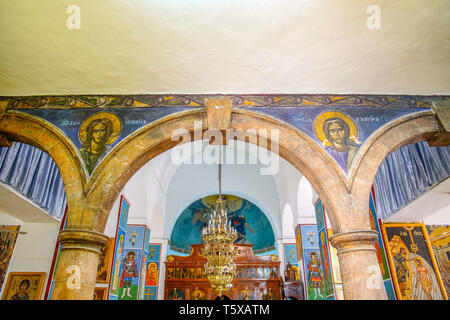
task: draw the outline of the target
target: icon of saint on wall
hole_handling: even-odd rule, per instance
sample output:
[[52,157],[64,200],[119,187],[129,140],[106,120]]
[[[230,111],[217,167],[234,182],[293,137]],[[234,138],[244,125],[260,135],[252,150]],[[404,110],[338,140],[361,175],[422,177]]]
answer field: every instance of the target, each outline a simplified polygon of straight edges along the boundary
[[319,296],[323,299],[323,292],[322,294],[323,286],[323,273],[321,269],[321,262],[318,257],[318,253],[314,251],[309,253],[310,259],[307,266],[308,272],[308,284],[309,288],[314,290],[314,301]]
[[148,269],[146,281],[146,285],[149,286],[156,286],[158,282],[158,267],[156,263],[154,262],[150,262],[148,265]]
[[19,287],[17,293],[13,295],[10,299],[11,300],[30,300],[29,294],[27,292],[30,287],[30,281],[29,279],[25,279],[20,282]]
[[360,145],[357,139],[358,135],[358,130],[356,125],[350,117],[340,112],[333,111],[329,111],[320,114],[316,119],[314,123],[314,131],[316,136],[322,143],[325,147],[326,151],[332,156],[343,170],[347,173],[359,149]]
[[116,115],[106,112],[99,112],[85,119],[81,125],[79,131],[79,138],[82,145],[79,150],[86,166],[88,172],[90,175],[97,164],[111,149],[111,144],[115,142],[120,135],[122,127],[120,120]]
[[391,253],[396,276],[396,280],[399,292],[403,300],[441,300],[442,296],[440,291],[439,284],[432,266],[423,256],[419,255],[420,252],[414,244],[411,244],[409,249],[400,236],[394,235],[388,244]]
[[206,293],[201,290],[197,288],[191,293],[191,300],[205,300],[206,298]]

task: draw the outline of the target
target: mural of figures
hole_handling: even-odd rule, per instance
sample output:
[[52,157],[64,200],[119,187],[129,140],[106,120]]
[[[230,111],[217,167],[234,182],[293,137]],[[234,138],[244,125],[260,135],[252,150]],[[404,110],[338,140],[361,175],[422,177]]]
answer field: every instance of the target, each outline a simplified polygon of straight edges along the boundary
[[309,295],[314,300],[326,299],[323,288],[325,287],[323,283],[324,277],[323,273],[321,269],[321,262],[316,251],[311,251],[309,254],[309,260],[307,263],[307,267],[308,291]]
[[427,225],[426,227],[429,234],[431,245],[440,273],[440,274],[448,297],[450,294],[450,225]]
[[342,169],[347,173],[358,150],[360,145],[357,141],[358,134],[358,130],[353,120],[348,116],[340,112],[332,111],[321,113],[316,119],[314,125],[315,135],[321,140],[322,144],[326,146],[326,150],[336,161]]
[[2,288],[9,264],[15,245],[20,226],[12,226],[0,225],[0,289]]
[[302,259],[304,274],[303,272],[307,300],[326,300],[327,298],[324,281],[324,276],[320,254],[319,235],[317,225],[313,224],[309,225],[298,225],[302,247]]
[[119,239],[119,240],[117,244],[117,250],[115,256],[115,260],[114,264],[115,268],[113,269],[114,275],[113,279],[111,292],[112,292],[116,293],[118,280],[119,278],[119,271],[120,265],[122,258],[124,241],[125,231],[119,230],[121,231],[120,236],[118,233]]
[[118,300],[119,288],[120,274],[121,262],[123,259],[123,255],[125,244],[126,228],[130,204],[122,194],[120,200],[120,205],[118,214],[117,229],[115,239],[114,251],[113,260],[113,264],[110,282],[110,290],[108,298],[110,300]]
[[[157,243],[147,244],[149,239],[146,239],[145,244],[144,251],[145,271],[142,278],[142,282],[141,299],[148,300],[156,300],[158,292],[158,286],[160,267],[160,258],[161,244]],[[173,268],[169,268],[172,270],[168,270],[168,277],[174,277],[174,273]],[[149,235],[150,231],[146,234]]]
[[319,236],[320,242],[320,255],[322,258],[322,264],[324,275],[324,282],[326,290],[325,291],[327,295],[327,296],[332,295],[334,294],[333,281],[332,274],[331,265],[329,257],[329,253],[327,245],[326,232],[323,228],[320,232]]
[[426,231],[424,226],[420,224],[383,224],[382,228],[385,239],[388,244],[387,249],[391,264],[395,272],[393,275],[394,285],[399,299],[406,300],[441,300],[446,298],[443,292],[443,286],[439,274],[436,269],[434,258],[431,251],[426,242]]
[[120,211],[118,219],[119,225],[118,224],[117,235],[118,239],[113,260],[114,262],[113,273],[108,300],[140,300],[146,297],[152,297],[151,293],[145,296],[148,291],[145,285],[150,260],[149,257],[148,243],[150,234],[150,229],[144,225],[128,225],[122,226],[122,213],[128,212],[129,205],[123,197],[123,207],[127,210]]
[[252,110],[261,113],[268,115],[286,122],[308,135],[320,144],[336,161],[345,173],[348,173],[359,149],[362,144],[378,129],[389,122],[402,116],[425,110],[427,108],[400,108],[390,107],[376,108],[357,106],[352,106],[343,104],[339,107],[321,108],[305,106],[301,108],[287,108],[289,104],[276,107],[252,107]]
[[[155,97],[143,98],[148,102],[138,101],[132,97],[72,96],[64,98],[46,97],[46,107],[40,106],[35,99],[26,99],[19,104],[20,111],[45,119],[65,133],[79,149],[87,167],[87,171],[91,173],[100,160],[116,145],[137,130],[154,121],[174,113],[204,107],[204,103],[183,97]],[[405,115],[431,109],[430,105],[418,99],[413,103],[405,97],[390,97],[392,107],[374,108],[375,101],[371,99],[351,97],[326,97],[326,106],[337,103],[335,107],[325,107],[323,97],[317,97],[310,100],[310,97],[277,97],[277,104],[267,107],[266,102],[275,98],[266,96],[259,103],[249,102],[248,98],[239,97],[238,100],[247,101],[254,111],[268,115],[290,124],[320,143],[337,162],[344,172],[348,172],[359,147],[368,137],[385,124]],[[396,105],[406,104],[412,107],[393,107]],[[105,110],[101,112],[95,112],[98,106]],[[297,101],[309,101],[306,104]],[[72,108],[68,113],[66,107]],[[81,125],[79,119],[84,119]],[[204,97],[197,98],[204,101]],[[399,100],[392,105],[394,100]]]
[[318,258],[321,259],[321,265],[323,273],[323,288],[328,299],[334,299],[335,297],[334,283],[332,271],[332,266],[328,242],[328,237],[327,233],[325,209],[323,205],[321,200],[319,199],[315,204],[316,219],[317,223],[318,241],[318,251],[319,255]]
[[91,174],[97,163],[110,151],[110,146],[120,135],[122,126],[118,117],[111,113],[101,112],[93,115],[84,120],[79,129],[79,138],[82,146],[79,150],[84,161],[89,174]]
[[248,230],[253,234],[255,233],[249,225],[246,220],[245,216],[243,215],[238,215],[237,213],[233,213],[228,216],[229,220],[232,222],[232,226],[236,229],[237,233],[237,238],[236,243],[249,243],[251,242],[247,240],[246,234],[246,230]]
[[[253,252],[256,254],[268,252],[275,249],[275,236],[271,225],[268,219],[260,209],[248,200],[232,195],[223,195],[228,213],[228,217],[231,224],[238,232],[238,238],[235,243],[246,244],[253,244]],[[214,209],[215,202],[218,198],[218,194],[205,197],[194,202],[185,209],[182,212],[175,223],[170,240],[170,249],[182,253],[187,253],[191,252],[191,244],[195,244],[202,243],[201,236],[201,230],[206,224]]]
[[136,256],[135,252],[129,250],[126,254],[126,258],[122,262],[122,267],[123,267],[121,275],[120,286],[122,294],[119,299],[124,299],[125,295],[129,298],[133,297],[130,292],[132,285],[136,282],[135,280],[138,276],[138,265],[135,260]]
[[146,285],[149,286],[155,286],[157,285],[158,277],[158,267],[157,263],[153,262],[150,262],[148,265],[147,272]]
[[378,240],[375,244],[376,253],[380,268],[382,276],[385,289],[389,300],[396,300],[396,298],[389,269],[385,251],[379,223],[377,218],[373,186],[370,194],[369,203],[370,221],[371,229],[378,232]]

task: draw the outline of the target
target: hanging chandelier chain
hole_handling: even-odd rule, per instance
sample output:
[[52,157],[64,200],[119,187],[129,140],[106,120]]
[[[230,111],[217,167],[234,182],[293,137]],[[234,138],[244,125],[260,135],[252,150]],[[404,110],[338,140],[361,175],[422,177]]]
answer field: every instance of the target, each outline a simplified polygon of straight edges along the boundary
[[236,268],[233,262],[233,258],[238,254],[238,250],[234,244],[237,238],[237,232],[228,219],[227,209],[225,203],[226,200],[222,200],[221,179],[221,146],[219,152],[220,158],[218,171],[219,185],[219,197],[216,203],[215,209],[209,217],[207,225],[202,230],[202,238],[204,245],[201,255],[206,258],[207,262],[204,267],[204,273],[209,280],[213,289],[217,291],[221,297],[223,291],[227,291],[231,286],[236,273]]
[[218,171],[219,189],[219,200],[222,200],[221,182],[222,179],[221,174],[222,168],[221,164],[222,152],[222,147],[223,146],[219,145],[219,158]]

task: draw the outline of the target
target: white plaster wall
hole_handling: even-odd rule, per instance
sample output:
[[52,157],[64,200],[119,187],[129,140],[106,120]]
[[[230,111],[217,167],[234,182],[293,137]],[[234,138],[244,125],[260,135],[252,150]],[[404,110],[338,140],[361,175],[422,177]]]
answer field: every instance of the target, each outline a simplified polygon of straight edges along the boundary
[[298,215],[297,216],[297,224],[316,224],[316,220],[314,204],[318,198],[314,189],[312,187],[308,180],[303,176],[298,183],[297,192],[298,205],[297,208]]
[[[225,165],[222,168],[222,193],[236,195],[244,198],[252,202],[261,209],[268,219],[272,226],[276,238],[280,237],[281,233],[281,226],[280,211],[278,193],[272,176],[259,176],[259,166],[255,165],[237,165],[233,166]],[[172,229],[178,217],[186,207],[187,207],[193,202],[205,196],[218,193],[217,165],[183,165],[177,170],[172,179],[168,191],[165,211],[164,228],[164,233],[170,235]]]
[[[135,0],[131,3],[124,0],[94,1],[17,0],[1,2],[0,41],[7,50],[0,50],[0,95],[172,93],[345,93],[400,94],[449,94],[450,46],[448,39],[450,3],[446,0],[376,0],[235,0],[221,1],[199,0]],[[77,4],[81,11],[81,29],[69,30],[66,26],[68,5]],[[369,5],[378,5],[381,11],[381,28],[373,31],[367,28]]]
[[0,295],[2,294],[9,274],[11,272],[46,272],[46,278],[40,299],[43,299],[52,262],[55,247],[59,231],[60,224],[56,221],[51,223],[27,222],[14,223],[15,218],[4,213],[0,217],[0,225],[21,225],[20,231],[27,234],[19,234],[16,243],[14,250]]
[[133,177],[133,183],[129,183],[125,185],[122,191],[124,195],[127,199],[130,204],[128,219],[128,224],[133,224],[148,225],[147,210],[147,199],[145,173],[140,169]]
[[161,243],[161,249],[160,270],[158,282],[158,295],[157,299],[160,300],[164,300],[165,280],[165,266],[164,262],[167,255],[168,241],[168,239],[160,239],[156,238],[151,241],[151,243]]
[[[299,215],[298,206],[304,205],[298,201],[297,196],[298,183],[302,179],[303,175],[294,167],[288,162],[281,158],[280,158],[278,171],[274,177],[279,195],[280,201],[280,210],[282,210],[283,228],[283,232],[282,237],[284,238],[288,237],[293,238],[295,226]],[[289,214],[289,217],[285,216]]]
[[104,234],[111,238],[116,236],[118,217],[120,204],[120,200],[122,193],[120,193],[117,198],[111,210],[110,211],[107,222],[104,232]]
[[[147,209],[148,220],[152,231],[151,234],[151,238],[159,238],[168,237],[163,232],[163,228],[164,214],[163,209],[165,206],[167,191],[167,178],[159,176],[162,175],[169,174],[171,167],[167,170],[158,170],[157,163],[152,163],[145,168],[146,178],[147,204],[148,202]],[[157,160],[165,166],[166,166],[165,157]]]
[[22,225],[23,221],[1,210],[0,213],[0,225]]
[[287,238],[296,240],[295,239],[295,235],[294,228],[295,230],[294,220],[294,216],[292,208],[289,203],[286,203],[283,209],[282,217],[283,233],[283,239],[287,239]]

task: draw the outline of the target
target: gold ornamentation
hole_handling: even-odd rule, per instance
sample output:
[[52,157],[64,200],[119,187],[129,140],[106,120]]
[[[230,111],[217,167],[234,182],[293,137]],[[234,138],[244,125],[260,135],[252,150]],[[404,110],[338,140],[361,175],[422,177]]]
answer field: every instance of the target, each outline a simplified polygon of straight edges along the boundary
[[211,216],[207,226],[202,229],[202,239],[205,245],[200,254],[208,260],[204,267],[204,273],[210,282],[213,289],[218,292],[218,296],[222,296],[222,291],[228,291],[232,285],[231,283],[236,273],[236,268],[233,259],[238,254],[238,250],[233,243],[237,238],[237,233],[228,220],[227,213],[223,200],[217,200],[216,205],[216,209]]
[[122,128],[121,122],[119,118],[115,115],[111,113],[107,112],[99,112],[85,119],[81,125],[79,131],[79,138],[82,145],[84,145],[86,140],[87,128],[92,121],[99,119],[109,119],[112,123],[112,131],[111,135],[105,143],[109,145],[113,143],[120,136]]
[[275,262],[278,261],[278,256],[274,254],[270,256],[270,259]]
[[[242,198],[232,195],[222,195],[222,198],[224,202],[224,204],[228,212],[233,212],[239,210],[242,206]],[[210,195],[212,196],[207,196],[202,199],[202,203],[207,207],[210,208],[214,208],[218,199],[218,195]]]
[[349,138],[356,143],[358,135],[358,130],[356,125],[352,119],[348,116],[340,112],[333,111],[329,111],[320,114],[314,121],[314,131],[316,136],[321,142],[321,143],[327,147],[331,146],[331,142],[329,142],[323,130],[323,125],[326,120],[330,118],[338,118],[342,120],[347,123],[350,129]]

